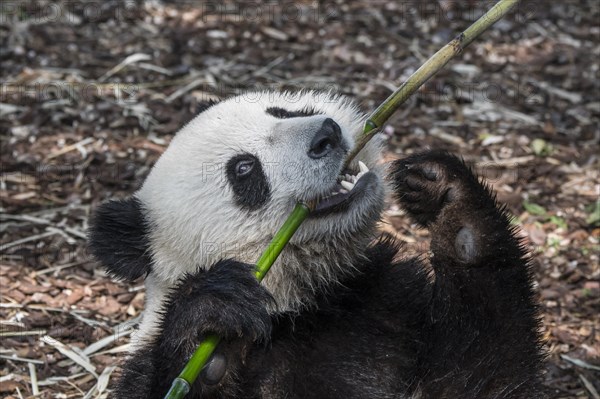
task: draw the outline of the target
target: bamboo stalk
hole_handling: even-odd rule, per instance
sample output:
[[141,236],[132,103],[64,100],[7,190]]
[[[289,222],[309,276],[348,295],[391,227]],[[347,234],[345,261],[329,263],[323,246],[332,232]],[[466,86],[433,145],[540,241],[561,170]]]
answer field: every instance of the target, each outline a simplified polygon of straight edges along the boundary
[[[346,165],[352,160],[385,123],[398,108],[402,104],[430,78],[447,64],[449,60],[460,53],[468,45],[483,32],[513,9],[520,0],[501,0],[467,29],[435,54],[412,75],[369,116],[365,124],[363,131],[355,147],[347,158]],[[314,208],[314,204],[308,205],[299,202],[295,208],[262,255],[257,263],[256,278],[261,281],[300,225]],[[174,381],[165,399],[179,399],[185,396],[214,351],[220,341],[219,336],[209,334],[199,346],[190,359],[181,373]]]
[[368,142],[383,126],[395,111],[428,80],[439,71],[455,56],[459,54],[476,38],[483,32],[513,9],[520,0],[501,0],[467,29],[438,51],[415,72],[368,117],[362,133],[346,161],[346,167]]

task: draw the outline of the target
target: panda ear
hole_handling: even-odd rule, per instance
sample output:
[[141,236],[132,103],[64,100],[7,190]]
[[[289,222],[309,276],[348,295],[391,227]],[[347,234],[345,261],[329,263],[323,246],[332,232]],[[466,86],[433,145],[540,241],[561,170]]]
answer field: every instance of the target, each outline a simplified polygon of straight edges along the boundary
[[197,106],[197,114],[199,114],[205,111],[220,102],[220,100],[213,99],[209,99],[209,100],[200,101]]
[[147,236],[147,223],[145,219],[142,205],[137,198],[132,197],[125,200],[115,200],[107,202],[99,206],[91,217],[88,235],[88,243],[91,254],[100,262],[110,275],[119,279],[132,281],[151,272],[152,259],[149,253],[149,242]]

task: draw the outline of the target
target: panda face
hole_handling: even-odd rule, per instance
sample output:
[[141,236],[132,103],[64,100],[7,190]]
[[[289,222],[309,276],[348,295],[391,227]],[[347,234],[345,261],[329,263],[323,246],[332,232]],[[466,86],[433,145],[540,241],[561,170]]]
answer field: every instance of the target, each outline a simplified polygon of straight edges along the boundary
[[[363,164],[353,163],[348,170],[342,170],[345,159],[364,123],[364,116],[347,98],[317,92],[287,93],[260,92],[241,95],[211,106],[178,132],[136,196],[145,210],[151,251],[155,266],[152,273],[155,279],[174,282],[186,273],[228,257],[254,263],[298,201],[319,201],[319,205],[292,239],[292,244],[309,251],[312,244],[333,243],[331,250],[344,252],[344,248],[356,245],[356,234],[372,229],[379,217],[383,204],[383,185],[378,165],[379,145],[370,143],[357,157]],[[371,171],[365,172],[365,164]]]

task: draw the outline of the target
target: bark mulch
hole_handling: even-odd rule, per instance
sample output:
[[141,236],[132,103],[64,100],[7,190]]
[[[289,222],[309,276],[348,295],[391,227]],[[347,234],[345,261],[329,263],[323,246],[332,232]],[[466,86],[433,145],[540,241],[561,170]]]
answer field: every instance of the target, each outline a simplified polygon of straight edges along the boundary
[[[366,110],[372,109],[432,54],[493,4],[489,1],[355,1],[347,2],[197,2],[137,1],[77,2],[23,1],[3,2],[0,18],[1,80],[0,117],[1,140],[0,395],[15,398],[37,395],[43,398],[106,397],[108,382],[116,376],[115,366],[125,353],[131,329],[143,307],[143,283],[127,284],[110,281],[86,252],[85,235],[89,213],[102,200],[127,196],[137,189],[178,128],[191,119],[204,101],[255,88],[305,88],[334,89],[356,98]],[[403,107],[386,130],[389,159],[429,147],[444,148],[462,155],[484,175],[513,214],[531,250],[548,354],[545,383],[551,398],[599,398],[600,382],[599,152],[600,90],[600,4],[595,0],[568,0],[560,2],[523,2],[518,9],[479,39]],[[398,208],[389,204],[382,227],[407,242],[409,254],[427,250],[427,232],[413,227]]]

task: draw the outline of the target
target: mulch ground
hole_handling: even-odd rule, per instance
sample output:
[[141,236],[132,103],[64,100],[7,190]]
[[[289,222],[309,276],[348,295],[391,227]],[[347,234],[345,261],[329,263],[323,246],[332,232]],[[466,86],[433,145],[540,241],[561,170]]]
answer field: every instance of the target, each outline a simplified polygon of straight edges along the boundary
[[[192,118],[204,101],[251,89],[321,88],[338,90],[356,98],[368,111],[385,98],[432,53],[475,20],[493,1],[389,2],[360,0],[349,2],[206,3],[180,2],[3,2],[0,20],[2,89],[0,101],[1,154],[0,299],[0,395],[15,398],[35,395],[45,398],[103,397],[127,346],[129,334],[143,307],[143,285],[111,282],[96,266],[85,249],[85,235],[89,213],[102,200],[129,195],[136,190],[177,129]],[[559,2],[523,2],[519,9],[480,38],[404,106],[386,129],[390,159],[425,148],[444,148],[463,155],[488,179],[515,217],[532,252],[548,354],[545,383],[551,398],[599,398],[600,380],[599,154],[600,88],[600,4],[595,0],[570,0]],[[397,235],[416,253],[427,247],[427,233],[410,225],[400,210],[390,203],[382,229]]]

